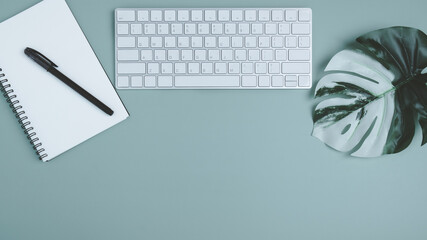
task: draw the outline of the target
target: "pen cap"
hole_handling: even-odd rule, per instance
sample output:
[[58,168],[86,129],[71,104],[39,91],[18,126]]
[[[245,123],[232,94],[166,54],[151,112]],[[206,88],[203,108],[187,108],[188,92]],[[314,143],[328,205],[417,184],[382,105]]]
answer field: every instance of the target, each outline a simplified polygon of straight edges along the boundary
[[32,59],[38,64],[47,70],[51,67],[56,67],[56,66],[53,62],[48,59],[43,55],[37,51],[31,48],[27,47],[24,51],[25,54]]

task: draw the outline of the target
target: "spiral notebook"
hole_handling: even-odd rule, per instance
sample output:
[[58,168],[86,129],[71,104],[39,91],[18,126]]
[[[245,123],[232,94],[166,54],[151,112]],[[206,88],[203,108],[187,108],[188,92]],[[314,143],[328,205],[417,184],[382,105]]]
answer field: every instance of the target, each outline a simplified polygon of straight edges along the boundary
[[[0,24],[0,66],[1,70],[0,75],[1,89],[34,149],[42,161],[48,161],[101,132],[126,119],[129,115],[69,8],[64,0],[45,0]],[[59,70],[112,109],[114,114],[109,116],[49,73],[25,55],[24,51],[27,46],[38,50],[47,56],[59,66]]]

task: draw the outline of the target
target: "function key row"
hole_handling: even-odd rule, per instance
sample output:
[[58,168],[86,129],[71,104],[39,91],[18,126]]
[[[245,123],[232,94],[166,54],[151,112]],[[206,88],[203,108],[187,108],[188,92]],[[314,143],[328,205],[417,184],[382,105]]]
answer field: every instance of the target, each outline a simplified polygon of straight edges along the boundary
[[123,10],[117,10],[116,14],[118,22],[135,22],[133,21],[147,22],[151,21],[154,22],[171,21],[169,22],[180,21],[184,22],[193,21],[204,21],[208,22],[221,21],[275,21],[279,22],[283,21],[294,22],[296,21],[307,22],[311,21],[311,11],[308,9],[299,10],[293,9],[282,10],[278,9],[272,10],[258,10],[254,9],[246,10],[199,10],[201,9],[193,10],[137,10],[139,11],[121,9]]

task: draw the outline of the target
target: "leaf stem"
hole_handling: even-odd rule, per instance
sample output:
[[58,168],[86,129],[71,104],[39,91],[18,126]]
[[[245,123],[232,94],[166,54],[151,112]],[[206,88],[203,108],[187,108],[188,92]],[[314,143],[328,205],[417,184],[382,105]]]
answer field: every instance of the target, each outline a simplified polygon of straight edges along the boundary
[[376,98],[380,98],[387,94],[388,93],[392,91],[396,91],[404,85],[411,81],[416,77],[419,75],[414,75],[416,76],[412,76],[401,82],[392,88],[377,96],[376,97]]

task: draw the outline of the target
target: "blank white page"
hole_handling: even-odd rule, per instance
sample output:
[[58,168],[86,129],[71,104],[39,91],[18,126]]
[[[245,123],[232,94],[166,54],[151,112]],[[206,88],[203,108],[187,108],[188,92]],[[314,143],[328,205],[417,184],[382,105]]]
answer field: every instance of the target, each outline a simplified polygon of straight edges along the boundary
[[[0,67],[14,90],[31,124],[48,156],[44,161],[50,160],[73,147],[116,124],[126,119],[129,115],[75,19],[72,13],[64,0],[44,0],[36,5],[5,21],[0,24]],[[24,54],[25,47],[30,47],[39,51],[59,66],[58,70],[74,81],[113,110],[114,114],[110,116],[105,113],[45,70]]]

